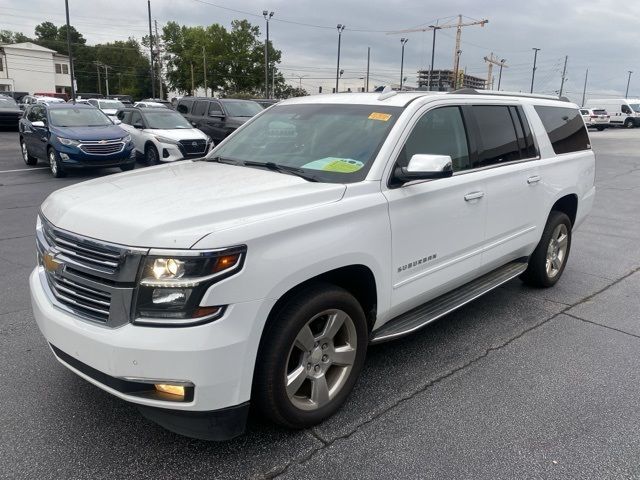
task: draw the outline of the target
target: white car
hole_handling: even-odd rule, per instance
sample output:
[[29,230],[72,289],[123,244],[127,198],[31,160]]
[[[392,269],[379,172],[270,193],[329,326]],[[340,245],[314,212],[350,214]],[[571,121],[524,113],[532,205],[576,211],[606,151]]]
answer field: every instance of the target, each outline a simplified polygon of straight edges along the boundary
[[35,103],[39,103],[47,105],[55,104],[60,103],[66,103],[64,99],[59,98],[55,97],[39,96],[35,96]]
[[142,108],[159,108],[170,109],[165,105],[164,104],[157,102],[146,101],[141,101],[139,102],[135,102],[133,106],[135,107]]
[[309,96],[286,100],[257,114],[212,150],[204,161],[188,161],[99,178],[55,191],[43,202],[36,226],[38,262],[29,279],[35,320],[57,359],[82,378],[137,407],[147,417],[173,431],[198,438],[221,440],[243,433],[250,403],[264,417],[290,428],[311,427],[334,413],[347,399],[364,364],[368,344],[400,339],[517,276],[535,287],[551,287],[560,279],[569,258],[572,236],[590,211],[595,197],[595,161],[586,127],[575,104],[548,97],[468,90],[464,93],[392,92]]
[[119,110],[125,108],[124,104],[118,100],[108,99],[88,99],[87,102],[92,105],[101,110],[113,121],[116,119],[116,115]]
[[152,165],[164,162],[171,162],[183,159],[202,157],[207,154],[213,145],[212,140],[200,130],[195,128],[180,114],[170,109],[164,108],[142,108],[130,107],[119,111],[117,117],[120,127],[130,134],[133,140],[138,158],[144,158],[145,164]]
[[627,128],[640,127],[640,99],[614,98],[609,98],[605,99],[588,99],[583,107],[587,109],[605,110],[610,117],[610,126],[621,126]]
[[595,128],[600,131],[601,131],[610,126],[610,117],[606,111],[602,109],[585,109],[579,109],[586,126],[589,127]]

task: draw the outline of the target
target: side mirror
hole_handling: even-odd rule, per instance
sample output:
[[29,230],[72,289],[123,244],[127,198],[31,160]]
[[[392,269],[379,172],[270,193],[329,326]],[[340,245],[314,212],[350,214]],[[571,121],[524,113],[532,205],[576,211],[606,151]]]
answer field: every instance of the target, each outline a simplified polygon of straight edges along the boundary
[[113,119],[113,123],[116,125],[120,125],[122,122],[121,120],[116,118],[117,119]]
[[418,180],[445,178],[453,175],[452,159],[449,155],[416,154],[411,157],[407,167],[396,167],[394,174],[395,178],[402,183],[406,183],[411,181]]
[[31,123],[32,127],[40,128],[44,128],[45,126],[45,122],[43,121],[35,121]]
[[134,128],[139,129],[144,129],[144,125],[140,123],[136,123],[132,125]]

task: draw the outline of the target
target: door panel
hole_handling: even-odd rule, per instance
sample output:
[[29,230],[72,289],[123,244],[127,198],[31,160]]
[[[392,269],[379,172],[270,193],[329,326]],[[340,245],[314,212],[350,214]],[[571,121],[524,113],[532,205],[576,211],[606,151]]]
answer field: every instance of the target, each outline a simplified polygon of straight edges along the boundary
[[414,154],[431,154],[450,155],[455,173],[452,177],[411,183],[383,191],[389,203],[389,213],[392,230],[392,316],[399,314],[472,279],[480,268],[485,224],[486,209],[484,176],[482,172],[468,171],[474,156],[474,149],[470,147],[461,108],[457,106],[443,106],[428,111],[417,120],[396,161],[396,166],[406,166]]

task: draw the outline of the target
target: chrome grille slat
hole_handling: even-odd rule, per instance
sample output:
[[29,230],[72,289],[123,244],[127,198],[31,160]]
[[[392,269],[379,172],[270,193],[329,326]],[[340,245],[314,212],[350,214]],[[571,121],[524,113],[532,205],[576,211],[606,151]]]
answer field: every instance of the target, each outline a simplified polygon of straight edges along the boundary
[[100,296],[110,301],[110,294],[101,291],[95,290],[89,287],[78,284],[69,280],[65,278],[60,278],[56,280],[68,285],[74,288],[82,290],[95,295]]
[[[78,293],[55,282],[54,288],[59,292],[61,291],[65,293],[73,296],[79,299],[84,301],[98,304],[104,306],[108,308],[110,307],[110,302],[96,299]],[[108,314],[108,309],[107,312]]]
[[58,244],[61,243],[73,248],[75,248],[91,254],[119,260],[120,256],[119,254],[103,252],[93,249],[89,249],[82,246],[76,243],[63,239],[57,236],[52,239]]
[[71,298],[67,297],[63,295],[58,292],[54,292],[54,294],[58,300],[64,301],[65,303],[69,303],[75,306],[80,308],[89,310],[93,312],[98,313],[104,316],[104,322],[108,317],[110,311],[106,310],[86,305],[86,304],[77,301]]
[[70,255],[75,258],[102,265],[110,267],[114,269],[118,266],[118,263],[116,262],[95,259],[78,253],[66,248],[60,247],[58,244],[57,249],[61,252]]

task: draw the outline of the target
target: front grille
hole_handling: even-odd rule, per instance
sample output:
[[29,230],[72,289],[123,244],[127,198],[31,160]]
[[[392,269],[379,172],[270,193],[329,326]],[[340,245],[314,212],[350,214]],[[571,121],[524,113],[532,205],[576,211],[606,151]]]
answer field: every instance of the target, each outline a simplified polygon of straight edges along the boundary
[[179,142],[182,150],[185,155],[203,155],[206,151],[207,145],[207,141],[202,139],[196,139],[192,140],[183,140]]
[[86,267],[93,268],[110,273],[115,273],[122,258],[122,251],[115,248],[110,248],[91,241],[70,235],[45,224],[43,227],[43,232],[50,246],[60,252],[62,256],[66,257]]
[[58,301],[64,305],[86,317],[106,323],[109,317],[111,302],[111,293],[83,285],[75,282],[63,277],[47,273],[47,279],[52,292]]
[[148,249],[129,247],[100,241],[72,233],[54,226],[41,216],[41,221],[36,233],[40,278],[48,293],[50,299],[55,306],[82,319],[114,328],[124,325],[130,321],[135,282],[140,264],[144,255],[148,254]]
[[118,153],[124,149],[125,145],[121,140],[110,140],[108,141],[90,141],[84,142],[80,145],[80,149],[84,152],[89,154],[100,155],[108,155]]

